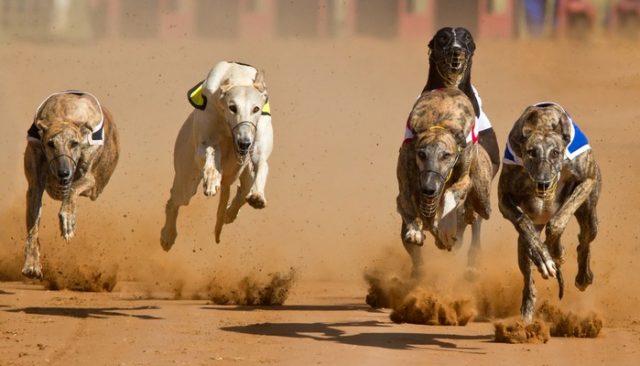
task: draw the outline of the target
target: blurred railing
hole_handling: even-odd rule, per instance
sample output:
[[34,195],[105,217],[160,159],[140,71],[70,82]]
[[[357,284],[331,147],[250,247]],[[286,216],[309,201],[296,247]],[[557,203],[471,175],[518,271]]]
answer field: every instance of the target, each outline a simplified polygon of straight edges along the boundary
[[428,38],[437,29],[444,26],[465,26],[478,38],[586,37],[594,33],[608,33],[636,37],[640,34],[640,0],[302,0],[298,1],[282,0],[0,0],[0,36],[41,40],[79,41],[106,38],[163,38],[180,37],[225,38],[277,38],[288,37],[319,38],[361,36],[391,39],[396,38]]

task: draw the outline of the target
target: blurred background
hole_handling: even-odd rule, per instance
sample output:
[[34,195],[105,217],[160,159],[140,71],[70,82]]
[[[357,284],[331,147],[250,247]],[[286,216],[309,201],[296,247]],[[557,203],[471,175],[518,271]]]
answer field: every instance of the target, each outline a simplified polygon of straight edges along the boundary
[[346,0],[135,0],[0,0],[0,37],[17,37],[38,40],[90,40],[106,38],[131,37],[142,38],[157,37],[161,38],[195,36],[204,38],[295,37],[323,38],[361,36],[384,38],[410,38],[423,37],[446,25],[455,24],[467,27],[477,38],[584,37],[603,34],[613,34],[636,38],[640,32],[640,0]]

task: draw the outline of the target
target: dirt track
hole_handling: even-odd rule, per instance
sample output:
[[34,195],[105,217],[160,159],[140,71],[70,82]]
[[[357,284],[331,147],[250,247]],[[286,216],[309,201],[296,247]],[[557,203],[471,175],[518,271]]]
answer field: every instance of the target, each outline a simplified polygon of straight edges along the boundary
[[[638,283],[640,196],[636,191],[640,169],[636,126],[640,118],[637,101],[640,96],[640,51],[635,43],[602,40],[588,43],[478,42],[473,77],[502,145],[511,124],[527,104],[550,98],[563,104],[589,136],[605,180],[599,211],[601,227],[593,248],[594,285],[582,294],[570,285],[562,305],[575,310],[595,310],[605,318],[605,328],[598,339],[551,339],[546,345],[518,346],[492,343],[491,323],[472,323],[465,327],[432,327],[390,323],[387,312],[370,311],[364,304],[363,270],[390,263],[399,268],[410,264],[398,238],[399,218],[395,211],[395,161],[407,113],[426,76],[426,42],[357,40],[343,41],[275,41],[266,48],[263,43],[208,42],[185,39],[172,41],[107,41],[92,45],[54,45],[3,41],[0,50],[1,169],[4,173],[0,185],[0,280],[21,281],[25,181],[21,164],[24,139],[35,106],[52,91],[74,88],[92,91],[112,110],[123,141],[121,161],[109,186],[97,202],[80,201],[77,236],[69,245],[59,238],[57,220],[58,203],[45,198],[41,235],[42,249],[53,272],[117,275],[119,281],[113,293],[94,293],[43,291],[40,283],[0,282],[0,365],[57,364],[61,365],[104,364],[374,364],[435,362],[439,364],[497,364],[516,361],[523,364],[635,364],[640,350],[640,325]],[[172,175],[172,141],[190,108],[184,94],[219,59],[245,61],[265,68],[272,102],[276,139],[267,189],[268,208],[261,212],[244,207],[236,223],[225,227],[221,245],[213,244],[214,199],[208,200],[200,193],[180,215],[178,243],[169,254],[160,251],[159,232]],[[196,300],[210,283],[233,284],[246,275],[262,277],[269,273],[287,271],[293,266],[298,276],[284,307],[269,309],[210,305],[207,300]],[[494,212],[484,231],[486,283],[518,297],[521,281],[515,258],[515,231],[500,215],[494,203]],[[465,253],[441,253],[429,242],[426,246],[434,286],[459,294]],[[575,273],[576,225],[572,222],[564,237],[567,250],[565,277],[569,286]],[[539,298],[554,299],[555,282],[538,279]]]

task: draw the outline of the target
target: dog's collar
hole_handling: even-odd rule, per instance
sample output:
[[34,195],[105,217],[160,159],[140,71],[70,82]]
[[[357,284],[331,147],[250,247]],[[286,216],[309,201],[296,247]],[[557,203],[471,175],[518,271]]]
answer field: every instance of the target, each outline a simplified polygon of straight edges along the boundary
[[37,108],[35,113],[33,122],[27,132],[27,141],[42,142],[42,131],[37,127],[35,123],[39,118],[42,108],[47,101],[55,95],[70,94],[81,96],[87,96],[92,97],[98,107],[100,114],[100,119],[98,124],[91,129],[91,134],[87,136],[87,142],[91,145],[104,145],[104,112],[100,103],[97,97],[90,93],[78,90],[67,90],[51,94],[43,100]]

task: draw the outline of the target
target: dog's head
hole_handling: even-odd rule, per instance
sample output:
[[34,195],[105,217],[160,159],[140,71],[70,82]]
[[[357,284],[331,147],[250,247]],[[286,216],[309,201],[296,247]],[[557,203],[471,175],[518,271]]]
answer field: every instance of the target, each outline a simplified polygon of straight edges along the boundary
[[83,144],[87,140],[87,135],[91,133],[90,127],[66,121],[56,121],[52,122],[39,119],[35,121],[36,126],[41,132],[41,139],[44,152],[48,163],[49,173],[53,175],[61,186],[69,186],[73,180],[75,173],[77,164],[81,156]]
[[263,107],[267,102],[268,98],[263,71],[258,71],[254,80],[253,85],[243,86],[233,86],[229,79],[223,81],[220,87],[220,104],[229,127],[238,153],[242,156],[246,156],[251,151],[255,141],[258,121],[262,113]]
[[455,131],[439,125],[435,125],[416,137],[415,147],[416,161],[419,173],[419,187],[421,195],[429,199],[434,199],[439,197],[446,183],[450,179],[465,142],[465,137],[461,130]]
[[454,28],[446,27],[437,31],[431,40],[428,45],[430,52],[429,58],[433,66],[435,66],[447,87],[458,87],[467,74],[470,69],[473,54],[476,47],[472,35],[467,29],[460,27]]
[[536,185],[536,192],[540,197],[545,197],[554,191],[563,166],[565,150],[571,138],[571,122],[565,111],[557,105],[550,105],[546,106],[529,106],[516,123],[516,128],[509,141],[512,147],[516,146],[522,160],[524,167]]

